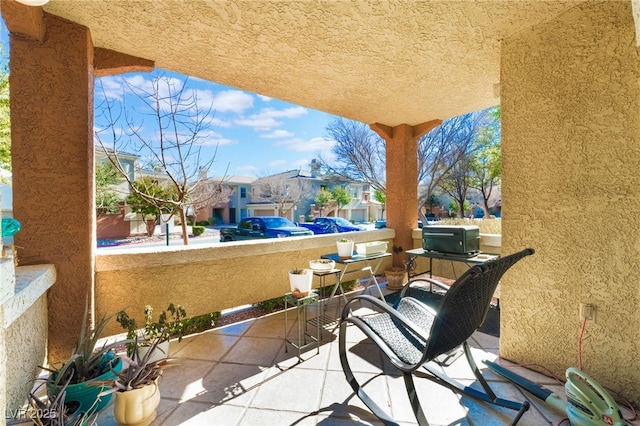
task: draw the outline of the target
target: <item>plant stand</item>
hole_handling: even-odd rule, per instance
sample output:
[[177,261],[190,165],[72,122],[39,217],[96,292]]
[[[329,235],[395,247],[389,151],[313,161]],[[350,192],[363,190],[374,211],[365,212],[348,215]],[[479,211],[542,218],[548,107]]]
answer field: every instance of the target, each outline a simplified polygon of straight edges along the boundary
[[[286,293],[285,298],[285,352],[288,352],[287,343],[297,349],[299,361],[302,361],[301,352],[312,345],[316,345],[317,349],[317,354],[319,354],[320,330],[320,325],[319,321],[315,321],[315,335],[310,333],[307,326],[307,307],[312,304],[315,305],[315,318],[319,318],[319,298],[317,292],[312,291],[307,297],[297,298],[290,293]],[[288,305],[295,306],[296,310],[297,340],[293,341],[289,340],[288,335],[289,331],[288,326]]]

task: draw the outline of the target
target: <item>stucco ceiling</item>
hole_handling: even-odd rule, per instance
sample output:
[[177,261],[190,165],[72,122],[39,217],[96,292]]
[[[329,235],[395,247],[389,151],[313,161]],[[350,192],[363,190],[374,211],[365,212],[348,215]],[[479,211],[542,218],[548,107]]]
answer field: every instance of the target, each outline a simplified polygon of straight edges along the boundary
[[44,11],[90,27],[94,45],[155,61],[157,66],[368,123],[378,122],[391,126],[404,123],[412,125],[437,118],[443,119],[499,103],[500,61],[501,40],[525,27],[548,20],[570,8],[579,6],[580,0],[474,0],[374,1],[356,0],[311,1],[125,0],[52,0],[44,6]]

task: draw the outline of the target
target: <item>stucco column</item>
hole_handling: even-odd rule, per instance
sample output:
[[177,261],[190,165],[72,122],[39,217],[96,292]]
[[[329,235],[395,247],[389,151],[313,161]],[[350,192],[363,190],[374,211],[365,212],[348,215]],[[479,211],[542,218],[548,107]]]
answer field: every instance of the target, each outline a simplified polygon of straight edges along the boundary
[[[569,366],[576,366],[579,351],[583,361],[583,369],[600,384],[636,404],[640,403],[640,371],[637,366],[640,358],[640,244],[640,121],[640,58],[635,41],[635,28],[630,2],[586,2],[553,19],[518,32],[503,41],[501,81],[503,177],[502,254],[532,246],[537,252],[508,272],[502,281],[500,355],[517,362],[541,365],[561,376]],[[581,346],[578,338],[582,325],[578,310],[581,302],[596,305],[596,320],[587,322]]]
[[[90,296],[93,288],[93,252],[95,245],[93,109],[93,46],[88,28],[43,13],[41,22],[47,34],[41,41],[11,31],[10,48],[10,79],[13,183],[13,215],[21,224],[21,231],[14,237],[20,265],[50,263],[56,265],[58,280],[48,293],[49,313],[49,346],[50,362],[68,357],[75,344],[84,309],[85,297]],[[3,3],[3,16],[10,30],[14,16],[8,12]]]
[[378,123],[370,124],[371,129],[386,141],[386,197],[387,227],[396,231],[393,248],[393,266],[402,266],[406,258],[405,251],[412,248],[412,230],[417,227],[418,209],[417,194],[418,181],[417,140],[422,136],[440,124],[441,120],[434,120],[414,126],[403,124],[391,127]]

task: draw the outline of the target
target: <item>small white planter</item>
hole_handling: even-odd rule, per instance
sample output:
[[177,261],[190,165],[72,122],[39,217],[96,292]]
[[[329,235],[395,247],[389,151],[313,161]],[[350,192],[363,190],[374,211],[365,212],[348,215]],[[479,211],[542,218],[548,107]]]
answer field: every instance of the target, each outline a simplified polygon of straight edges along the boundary
[[[149,362],[155,362],[164,359],[168,358],[169,352],[170,342],[167,340],[158,344],[154,352],[151,356]],[[139,355],[141,359],[145,357],[151,346],[140,346],[138,349]]]
[[142,387],[142,388],[124,392],[115,392],[115,400],[113,406],[114,412],[114,416],[120,425],[149,425],[156,418],[157,410],[160,400],[160,393],[157,381],[152,384]]
[[308,269],[304,269],[304,274],[294,274],[289,272],[290,287],[292,293],[299,294],[303,297],[308,295],[311,290],[312,285],[313,275],[312,271]]
[[354,242],[352,241],[348,241],[346,242],[336,241],[338,256],[343,259],[348,259],[352,257],[353,255],[354,246]]

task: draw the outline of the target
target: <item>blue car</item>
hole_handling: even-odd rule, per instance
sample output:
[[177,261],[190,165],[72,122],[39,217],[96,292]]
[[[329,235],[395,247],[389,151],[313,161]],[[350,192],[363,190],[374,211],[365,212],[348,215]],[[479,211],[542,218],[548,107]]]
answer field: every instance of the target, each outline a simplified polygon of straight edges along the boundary
[[242,219],[237,228],[224,228],[220,230],[220,242],[244,240],[291,237],[296,236],[309,236],[314,234],[311,230],[298,226],[286,218],[274,216],[266,216],[264,217],[249,217]]
[[300,223],[299,225],[308,229],[314,232],[314,234],[326,234],[347,232],[360,231],[365,229],[358,225],[353,224],[347,220],[339,217],[319,217],[314,219],[313,223]]

